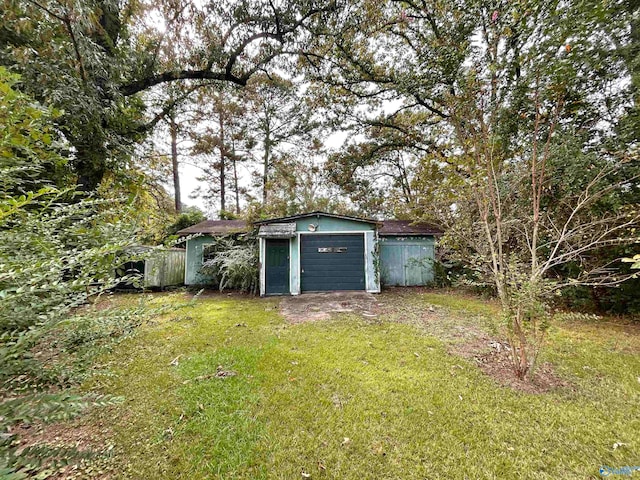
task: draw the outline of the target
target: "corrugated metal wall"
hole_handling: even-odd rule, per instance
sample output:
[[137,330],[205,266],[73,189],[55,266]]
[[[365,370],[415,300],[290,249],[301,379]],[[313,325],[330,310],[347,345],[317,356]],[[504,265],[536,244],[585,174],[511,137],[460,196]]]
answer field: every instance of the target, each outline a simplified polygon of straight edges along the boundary
[[401,236],[380,236],[379,243],[381,279],[384,286],[423,286],[433,282],[434,240],[432,236],[419,237]]
[[180,285],[184,283],[185,263],[185,250],[164,250],[156,253],[145,262],[145,287],[157,287],[162,288],[168,286]]

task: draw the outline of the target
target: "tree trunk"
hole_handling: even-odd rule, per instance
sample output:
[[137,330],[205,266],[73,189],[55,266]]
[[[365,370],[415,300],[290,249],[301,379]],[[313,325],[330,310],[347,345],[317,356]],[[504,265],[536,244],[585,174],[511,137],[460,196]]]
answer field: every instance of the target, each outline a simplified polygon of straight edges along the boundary
[[225,198],[226,194],[225,187],[225,144],[224,121],[223,116],[221,110],[219,113],[220,142],[219,146],[220,154],[220,166],[219,170],[220,180],[220,214],[223,215],[226,210]]
[[269,170],[270,162],[270,146],[271,148],[270,132],[267,127],[265,134],[264,148],[263,165],[263,174],[262,203],[264,207],[267,204],[268,190]]
[[237,160],[235,154],[233,156],[233,164],[234,186],[235,193],[236,209],[236,214],[239,215],[240,213],[239,189],[238,181],[237,168]]
[[76,154],[73,163],[74,168],[77,175],[76,183],[80,191],[87,192],[95,192],[107,171],[106,164],[107,152],[101,133],[94,130],[93,132],[89,132],[80,139],[72,139],[71,143],[76,148]]
[[171,138],[171,147],[172,167],[174,191],[175,208],[177,213],[180,214],[182,210],[181,207],[181,195],[179,175],[179,167],[177,147],[177,127],[174,116],[172,114],[169,118],[169,122]]

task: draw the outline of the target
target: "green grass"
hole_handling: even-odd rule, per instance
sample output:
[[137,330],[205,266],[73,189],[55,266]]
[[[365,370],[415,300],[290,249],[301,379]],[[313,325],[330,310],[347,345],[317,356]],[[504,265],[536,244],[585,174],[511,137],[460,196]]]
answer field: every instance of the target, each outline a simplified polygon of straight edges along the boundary
[[[99,365],[106,373],[97,376],[86,387],[126,397],[124,404],[95,413],[90,421],[107,427],[117,444],[114,473],[122,478],[213,479],[298,479],[305,473],[316,479],[367,479],[598,478],[599,466],[640,465],[640,359],[637,340],[640,332],[601,327],[596,331],[581,324],[560,326],[553,329],[545,359],[553,361],[560,373],[576,384],[575,390],[532,395],[500,387],[471,363],[447,353],[445,341],[412,325],[378,319],[370,323],[357,316],[341,316],[328,321],[290,325],[277,314],[277,300],[220,296],[202,299],[141,330],[137,336],[123,342]],[[496,307],[492,303],[446,294],[405,293],[402,300],[417,309],[436,304],[457,318],[495,315]],[[225,378],[205,378],[219,366],[238,375]],[[153,302],[179,302],[180,296],[157,296]],[[626,444],[614,450],[614,443]],[[170,364],[178,356],[178,366]]]
[[424,293],[419,296],[420,302],[447,308],[454,311],[463,311],[470,314],[477,315],[499,315],[500,309],[497,301],[483,299],[469,295],[463,295],[452,290],[450,291],[437,291]]

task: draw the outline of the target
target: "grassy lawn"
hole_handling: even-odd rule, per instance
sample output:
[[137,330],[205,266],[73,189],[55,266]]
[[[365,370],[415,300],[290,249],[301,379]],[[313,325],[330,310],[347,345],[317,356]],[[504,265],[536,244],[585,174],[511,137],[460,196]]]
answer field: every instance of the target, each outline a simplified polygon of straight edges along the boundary
[[[366,479],[599,478],[599,466],[640,465],[640,326],[565,320],[551,330],[545,358],[574,387],[541,394],[528,394],[500,386],[471,362],[448,352],[452,340],[439,333],[450,327],[472,323],[490,329],[499,311],[492,303],[451,294],[412,293],[382,295],[379,300],[394,310],[396,302],[404,320],[429,307],[439,313],[439,328],[431,329],[383,315],[375,319],[343,314],[326,321],[289,325],[278,313],[278,300],[220,296],[202,298],[141,329],[139,334],[121,343],[95,366],[100,372],[85,387],[126,397],[123,404],[94,412],[84,427],[105,430],[105,438],[115,442],[114,477],[149,479],[294,479],[299,478]],[[185,303],[184,294],[156,295],[153,303]]]

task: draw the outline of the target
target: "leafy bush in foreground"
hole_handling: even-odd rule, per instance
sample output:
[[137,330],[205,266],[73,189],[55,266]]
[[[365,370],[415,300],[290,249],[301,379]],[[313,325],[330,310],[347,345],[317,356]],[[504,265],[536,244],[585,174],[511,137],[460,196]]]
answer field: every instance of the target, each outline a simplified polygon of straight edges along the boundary
[[113,397],[75,394],[70,388],[77,377],[78,353],[83,345],[100,343],[130,332],[143,318],[136,309],[116,312],[104,311],[99,314],[83,305],[107,291],[122,279],[115,279],[115,266],[122,264],[121,251],[135,241],[134,228],[123,222],[115,224],[109,221],[118,205],[108,205],[98,200],[78,197],[74,190],[55,186],[44,180],[52,165],[61,167],[65,160],[56,151],[62,139],[55,139],[55,129],[50,128],[51,112],[38,107],[11,87],[16,79],[0,68],[0,121],[4,131],[0,139],[0,319],[0,478],[25,478],[41,472],[42,467],[66,463],[73,450],[38,444],[25,447],[18,443],[14,433],[14,426],[69,419],[91,405],[103,405],[119,401]]

